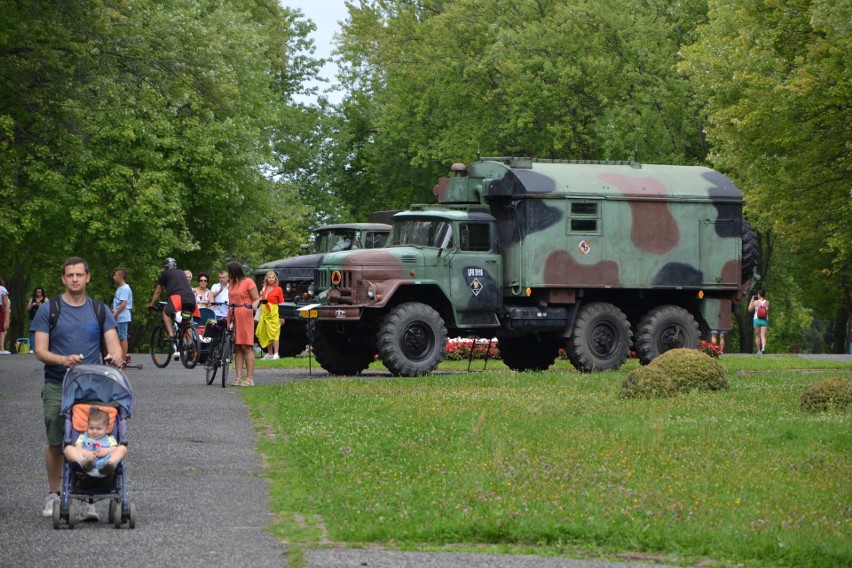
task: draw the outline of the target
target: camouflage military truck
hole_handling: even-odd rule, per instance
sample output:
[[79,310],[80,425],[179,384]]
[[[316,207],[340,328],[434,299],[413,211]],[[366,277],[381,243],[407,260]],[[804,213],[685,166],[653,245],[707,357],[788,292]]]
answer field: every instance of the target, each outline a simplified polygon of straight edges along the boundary
[[447,336],[497,337],[504,362],[515,370],[546,370],[563,347],[574,366],[584,372],[620,368],[634,347],[643,364],[672,347],[697,347],[702,333],[731,327],[731,304],[745,295],[756,258],[754,235],[742,217],[742,195],[727,177],[708,168],[620,163],[536,161],[522,158],[494,158],[452,166],[456,176],[436,185],[437,205],[417,205],[393,216],[393,228],[385,249],[325,254],[317,271],[320,305],[309,331],[316,360],[332,374],[355,374],[365,369],[377,354],[394,375],[417,376],[432,372],[442,359]]
[[[259,291],[263,288],[264,275],[273,270],[277,275],[284,293],[285,303],[279,305],[279,313],[286,321],[281,330],[279,349],[279,354],[283,357],[299,355],[307,345],[305,321],[299,318],[298,309],[303,306],[315,301],[314,273],[324,255],[329,252],[377,248],[384,246],[391,227],[388,223],[374,222],[365,223],[353,223],[325,225],[314,230],[313,247],[309,250],[308,245],[302,245],[302,255],[278,260],[263,264],[255,269],[254,276]],[[383,216],[380,212],[371,215],[371,219],[389,219],[393,212]]]

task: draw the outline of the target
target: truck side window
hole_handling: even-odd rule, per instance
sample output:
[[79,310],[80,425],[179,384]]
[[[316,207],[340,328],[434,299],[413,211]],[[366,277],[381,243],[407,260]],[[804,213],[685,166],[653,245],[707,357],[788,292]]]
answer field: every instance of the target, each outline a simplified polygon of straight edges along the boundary
[[462,224],[460,227],[462,237],[460,244],[461,250],[486,252],[491,250],[490,225],[485,223],[479,223],[475,224]]
[[587,233],[593,233],[598,232],[599,210],[599,202],[571,202],[570,232]]
[[368,233],[366,239],[366,248],[383,248],[386,236],[386,235],[382,233]]

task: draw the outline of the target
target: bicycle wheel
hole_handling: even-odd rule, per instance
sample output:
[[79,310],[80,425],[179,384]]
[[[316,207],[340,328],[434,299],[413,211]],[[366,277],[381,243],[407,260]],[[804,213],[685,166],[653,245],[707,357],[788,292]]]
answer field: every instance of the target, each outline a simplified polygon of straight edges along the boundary
[[187,327],[181,334],[181,339],[180,358],[185,368],[192,369],[197,365],[199,357],[199,341],[196,329],[192,327]]
[[150,340],[150,351],[152,359],[155,365],[160,368],[165,368],[171,361],[173,350],[173,343],[168,341],[169,337],[163,324],[159,324],[153,329]]
[[221,350],[221,342],[214,338],[211,343],[208,353],[207,359],[205,363],[206,379],[206,384],[210,386],[215,379],[220,364]]
[[223,337],[222,362],[222,386],[224,389],[227,385],[227,377],[230,364],[233,357],[234,349],[234,337],[232,332],[228,332],[226,336]]

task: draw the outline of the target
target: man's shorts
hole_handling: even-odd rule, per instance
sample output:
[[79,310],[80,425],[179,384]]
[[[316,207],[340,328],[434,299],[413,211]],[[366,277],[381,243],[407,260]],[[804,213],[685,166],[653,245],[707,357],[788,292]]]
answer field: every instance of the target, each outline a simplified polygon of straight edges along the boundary
[[187,312],[193,316],[200,315],[195,303],[183,302],[180,296],[176,294],[169,297],[170,301],[166,302],[164,309],[164,313],[170,317],[174,317],[177,312]]
[[65,420],[61,413],[62,385],[55,383],[45,383],[43,387],[42,394],[44,421],[47,435],[48,445],[53,446],[61,446],[63,440]]
[[118,340],[127,340],[128,336],[128,330],[129,322],[118,322],[117,325]]

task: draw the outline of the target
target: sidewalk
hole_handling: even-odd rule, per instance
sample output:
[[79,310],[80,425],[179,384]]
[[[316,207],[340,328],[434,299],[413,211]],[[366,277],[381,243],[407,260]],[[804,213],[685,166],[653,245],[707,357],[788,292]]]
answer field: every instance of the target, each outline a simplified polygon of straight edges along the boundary
[[[288,567],[286,547],[263,530],[273,520],[267,508],[267,487],[259,456],[254,453],[255,434],[237,389],[205,384],[201,367],[188,371],[175,361],[165,369],[157,369],[146,355],[134,355],[133,361],[145,365],[143,370],[127,369],[134,391],[134,414],[128,423],[129,453],[127,464],[129,494],[138,509],[137,528],[117,530],[106,523],[107,501],[96,504],[102,521],[54,531],[51,520],[40,516],[47,488],[44,460],[45,439],[40,394],[43,379],[42,366],[33,355],[0,356],[0,414],[4,419],[0,448],[0,484],[0,567],[31,568],[47,566],[86,567],[114,565],[129,568],[157,566],[196,567]],[[441,553],[420,553],[333,548],[305,551],[305,568],[587,568],[639,568],[653,565],[615,562],[491,554]],[[258,385],[308,378],[308,370],[258,370],[255,379]],[[314,377],[326,374],[313,369]]]

